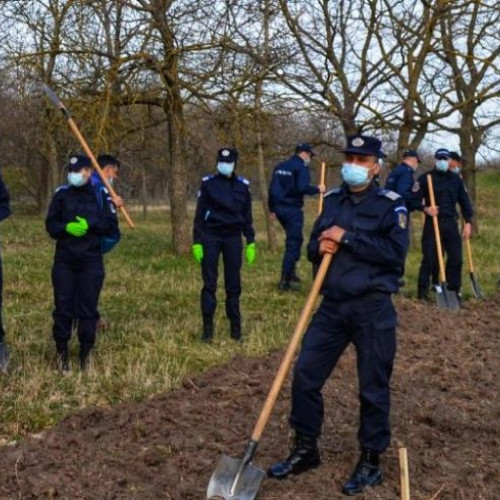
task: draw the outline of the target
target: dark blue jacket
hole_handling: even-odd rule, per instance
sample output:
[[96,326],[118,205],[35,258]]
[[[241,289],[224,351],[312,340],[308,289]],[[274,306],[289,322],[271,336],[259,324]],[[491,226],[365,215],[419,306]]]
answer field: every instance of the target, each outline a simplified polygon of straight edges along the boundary
[[394,293],[398,290],[398,283],[408,247],[407,210],[401,197],[393,192],[376,187],[372,184],[364,193],[352,194],[344,187],[335,188],[325,196],[323,211],[314,225],[308,246],[308,259],[315,264],[320,264],[319,245],[318,238],[323,231],[335,225],[339,226],[346,230],[338,252],[334,255],[322,289],[324,296],[334,300],[344,300],[377,292]]
[[438,218],[443,218],[447,217],[458,218],[458,214],[456,206],[459,204],[463,218],[467,222],[471,222],[473,215],[473,210],[472,205],[464,184],[460,176],[450,171],[442,172],[438,172],[435,169],[420,176],[418,180],[419,192],[419,196],[425,199],[425,206],[430,206],[430,200],[428,192],[427,176],[431,174],[436,204],[439,208],[439,213]]
[[318,187],[310,185],[310,175],[308,166],[306,166],[302,158],[298,155],[294,155],[286,161],[279,164],[275,167],[269,189],[268,204],[270,212],[273,214],[278,206],[290,206],[302,208],[303,204],[303,199],[304,195],[314,195],[319,193]]
[[11,215],[10,204],[10,198],[9,193],[0,175],[0,221],[4,220]]
[[243,233],[248,243],[255,242],[255,232],[253,228],[251,197],[249,189],[249,180],[233,175],[229,177],[219,174],[204,177],[199,191],[195,215],[193,233],[193,243],[197,244],[202,243],[203,234],[205,233],[222,236],[238,236]]
[[387,178],[385,186],[386,189],[393,191],[400,195],[403,199],[409,211],[422,209],[422,198],[417,196],[417,192],[412,190],[415,184],[414,177],[414,170],[410,166],[403,162],[392,169]]
[[[114,207],[108,197],[103,198],[102,202],[98,200],[94,186],[90,182],[81,187],[62,186],[57,189],[50,204],[46,219],[46,229],[50,236],[57,241],[55,258],[64,260],[83,259],[87,260],[101,258],[102,254],[101,245],[101,236],[112,236],[119,232],[117,216]],[[85,218],[89,225],[88,231],[84,237],[75,237],[67,233],[65,228],[67,223],[75,221],[77,216]]]

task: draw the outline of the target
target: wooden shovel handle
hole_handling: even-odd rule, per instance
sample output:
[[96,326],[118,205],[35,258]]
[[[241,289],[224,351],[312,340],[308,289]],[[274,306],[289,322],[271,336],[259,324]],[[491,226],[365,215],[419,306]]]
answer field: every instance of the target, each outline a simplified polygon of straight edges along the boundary
[[410,500],[409,472],[408,464],[407,451],[406,447],[400,447],[398,451],[399,453],[400,482],[401,488],[401,500]]
[[469,238],[465,238],[465,243],[467,255],[469,271],[472,274],[474,274],[474,267],[473,263],[471,246]]
[[[326,163],[322,161],[321,165],[320,184],[321,185],[325,186],[325,183]],[[320,193],[319,200],[318,215],[320,215],[322,211],[323,207],[324,197],[324,193]]]
[[[442,250],[440,234],[437,216],[432,216],[434,228],[439,265],[440,273],[440,277],[441,283],[446,283],[446,278]],[[430,201],[432,209],[436,207],[435,200],[433,185],[431,174],[427,175],[427,181]]]
[[305,330],[306,325],[320,291],[323,282],[333,257],[333,254],[325,254],[323,258],[309,294],[294,331],[271,388],[252,433],[252,440],[258,442],[267,423],[277,398],[291,365],[299,343]]
[[[87,143],[85,139],[79,130],[72,117],[68,117],[68,123],[70,128],[80,143],[87,156],[89,157],[93,166],[99,175],[101,179],[107,190],[108,190],[112,197],[118,197],[115,191],[109,182],[105,177],[103,172],[100,166]],[[130,228],[134,228],[135,226],[128,213],[124,206],[121,206],[120,209],[122,213]]]

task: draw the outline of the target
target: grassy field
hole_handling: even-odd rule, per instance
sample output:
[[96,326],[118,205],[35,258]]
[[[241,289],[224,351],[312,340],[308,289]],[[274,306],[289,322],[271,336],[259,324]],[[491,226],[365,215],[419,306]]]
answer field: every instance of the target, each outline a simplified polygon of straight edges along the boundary
[[[254,210],[259,251],[256,266],[243,268],[243,293],[241,302],[245,343],[242,347],[229,339],[228,324],[224,316],[224,293],[221,285],[216,322],[216,341],[210,346],[199,343],[201,322],[199,303],[201,280],[199,267],[189,258],[177,258],[171,254],[168,214],[156,211],[145,220],[135,213],[136,230],[123,230],[124,236],[118,248],[106,257],[107,276],[100,304],[101,314],[111,322],[111,327],[98,335],[93,367],[88,375],[81,375],[77,369],[62,379],[55,370],[53,342],[51,338],[52,289],[50,279],[53,251],[53,243],[45,232],[42,218],[15,215],[1,225],[4,266],[4,312],[8,338],[12,351],[12,363],[9,375],[0,377],[0,444],[53,425],[70,413],[90,405],[108,405],[127,400],[140,400],[175,387],[186,376],[224,362],[236,354],[258,356],[284,345],[289,337],[304,301],[310,281],[310,267],[303,257],[299,273],[306,279],[302,292],[282,294],[277,291],[284,234],[279,229],[280,247],[276,252],[267,251],[261,205],[256,203]],[[500,227],[497,222],[500,205],[500,172],[487,172],[479,176],[478,203],[481,234],[473,242],[473,249],[482,288],[486,295],[494,293],[500,270],[497,247],[500,236]],[[411,250],[408,261],[405,294],[415,296],[420,253],[418,245],[421,221],[418,215],[414,219],[416,247]],[[317,203],[311,200],[307,206],[305,237],[314,219]],[[464,296],[471,296],[466,267],[464,266]],[[72,339],[73,364],[76,365],[77,341]]]

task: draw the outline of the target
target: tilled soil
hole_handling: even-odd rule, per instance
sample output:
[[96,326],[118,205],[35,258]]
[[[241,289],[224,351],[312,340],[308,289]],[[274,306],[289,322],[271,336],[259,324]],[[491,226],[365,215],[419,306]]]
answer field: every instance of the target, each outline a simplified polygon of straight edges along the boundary
[[[282,355],[278,351],[265,358],[235,357],[230,363],[185,381],[183,387],[139,404],[123,404],[107,409],[91,409],[71,416],[54,428],[14,446],[0,448],[0,499],[62,498],[67,499],[205,499],[207,483],[222,453],[240,459]],[[443,311],[432,305],[417,304],[401,298],[396,302],[399,314],[398,355],[392,382],[392,403],[393,445],[383,457],[384,484],[356,498],[389,500],[400,498],[397,444],[408,448],[412,499],[493,500],[500,498],[500,297],[484,302],[470,302],[458,313]],[[339,490],[357,460],[358,448],[356,437],[358,416],[354,351],[348,349],[325,388],[326,417],[321,445],[323,464],[315,470],[280,482],[267,479],[262,483],[258,498],[262,500],[325,500],[344,498]],[[286,456],[291,441],[287,419],[290,397],[288,383],[282,392],[255,457],[255,464],[263,468]]]

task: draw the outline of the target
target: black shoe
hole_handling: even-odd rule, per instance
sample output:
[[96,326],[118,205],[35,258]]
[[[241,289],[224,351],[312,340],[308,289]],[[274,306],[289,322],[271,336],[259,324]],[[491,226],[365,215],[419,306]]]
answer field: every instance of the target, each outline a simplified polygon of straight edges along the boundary
[[287,291],[291,289],[291,280],[290,276],[284,273],[283,273],[281,277],[281,279],[278,286],[279,290],[283,291]]
[[243,340],[241,330],[241,325],[240,321],[231,321],[230,324],[230,337],[234,340],[239,343],[243,343]]
[[205,343],[211,343],[213,339],[213,333],[214,329],[213,324],[213,317],[211,316],[203,316],[203,332],[201,337],[201,341]]
[[57,345],[57,364],[58,370],[61,375],[67,375],[70,371],[70,367],[69,360],[70,356],[69,351],[67,344]]
[[80,347],[79,358],[79,362],[80,370],[83,372],[87,372],[90,364],[90,359],[91,345],[90,347],[86,345],[81,345]]
[[5,373],[7,373],[7,371],[10,361],[10,353],[6,342],[2,341],[1,343],[0,341],[0,372]]
[[293,283],[300,283],[302,282],[301,278],[297,275],[295,271],[290,275],[290,282]]
[[355,495],[363,492],[368,487],[373,487],[382,483],[382,474],[379,465],[379,454],[372,450],[362,450],[361,456],[357,465],[349,480],[343,485],[342,493],[349,496]]
[[317,439],[297,433],[292,450],[286,460],[278,462],[268,469],[267,475],[271,478],[279,479],[283,479],[290,474],[299,474],[308,470],[319,466],[321,462],[319,452],[317,445]]

